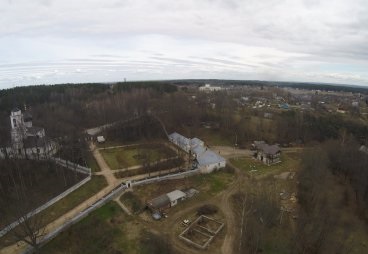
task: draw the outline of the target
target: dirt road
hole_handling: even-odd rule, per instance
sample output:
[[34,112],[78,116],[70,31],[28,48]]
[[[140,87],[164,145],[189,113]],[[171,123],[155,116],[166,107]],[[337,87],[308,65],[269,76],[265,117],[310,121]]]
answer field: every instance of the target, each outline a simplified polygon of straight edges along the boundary
[[212,146],[211,149],[216,152],[220,154],[223,157],[227,159],[235,157],[247,156],[251,156],[252,155],[252,151],[247,149],[241,149],[228,146]]

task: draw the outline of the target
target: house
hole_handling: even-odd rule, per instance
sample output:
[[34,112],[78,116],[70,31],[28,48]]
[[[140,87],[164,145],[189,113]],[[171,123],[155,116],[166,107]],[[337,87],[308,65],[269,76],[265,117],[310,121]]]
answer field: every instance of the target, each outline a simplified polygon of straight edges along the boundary
[[169,140],[173,143],[178,146],[183,150],[187,152],[189,152],[191,147],[191,143],[190,139],[187,138],[175,132],[169,135]]
[[161,195],[147,202],[147,207],[154,213],[161,212],[174,206],[178,204],[178,202],[185,200],[187,196],[186,195],[183,191],[178,190],[174,190],[174,191]]
[[10,146],[0,149],[0,158],[26,158],[31,159],[36,158],[38,159],[43,158],[47,158],[53,156],[57,151],[58,146],[56,142],[53,141],[46,136],[44,128],[33,126],[32,121],[33,120],[32,115],[28,112],[22,113],[21,109],[15,108],[11,111],[10,118],[11,129],[10,134],[11,138],[11,142]]
[[196,154],[196,159],[198,163],[198,167],[200,168],[202,174],[203,173],[210,173],[221,168],[227,167],[226,166],[226,160],[222,157],[216,153],[208,149],[203,153]]
[[289,104],[287,103],[283,103],[279,105],[279,108],[287,110],[289,109]]
[[254,154],[253,156],[257,159],[268,165],[270,165],[281,162],[280,158],[281,154],[281,151],[278,145],[270,145],[266,143],[263,141],[255,141],[253,145]]
[[199,87],[199,91],[210,92],[215,91],[219,91],[223,89],[222,87],[216,86],[211,86],[210,84],[206,84],[203,86]]
[[198,138],[194,138],[190,139],[183,136],[175,132],[169,135],[169,140],[173,143],[177,145],[183,150],[189,153],[190,152],[193,156],[195,166],[200,169],[201,173],[210,173],[218,169],[226,167],[226,161],[223,157],[216,153],[212,151],[206,147],[203,141]]
[[191,146],[192,148],[198,146],[202,146],[203,148],[204,144],[204,141],[203,141],[198,138],[192,138],[191,141]]

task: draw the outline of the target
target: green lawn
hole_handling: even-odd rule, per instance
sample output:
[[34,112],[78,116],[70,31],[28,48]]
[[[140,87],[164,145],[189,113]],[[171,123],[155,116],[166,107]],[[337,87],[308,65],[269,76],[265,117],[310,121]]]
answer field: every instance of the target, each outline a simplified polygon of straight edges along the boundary
[[114,170],[129,167],[143,164],[143,160],[144,161],[146,157],[151,163],[166,158],[175,156],[175,153],[170,149],[163,145],[159,144],[149,144],[145,145],[133,146],[129,147],[117,148],[101,150],[100,151],[108,165]]
[[201,192],[211,195],[213,195],[224,190],[234,181],[234,176],[236,176],[232,173],[229,173],[224,170],[219,170],[219,171],[211,173],[212,174],[202,174],[191,177],[190,176],[187,180],[191,186],[197,189]]
[[144,207],[144,203],[132,192],[126,192],[120,197],[120,201],[125,205],[127,206],[129,210],[133,213],[137,213],[141,211]]
[[122,253],[131,253],[131,250],[138,247],[134,246],[134,242],[129,242],[127,237],[124,233],[125,224],[122,222],[129,220],[129,217],[124,214],[119,206],[114,202],[110,202],[92,213],[80,222],[65,231],[43,247],[40,252],[41,254],[52,253],[58,254],[67,253],[79,254],[80,253],[105,253],[109,254]]
[[233,137],[229,137],[224,135],[219,131],[211,129],[202,128],[200,129],[199,129],[197,134],[198,138],[202,139],[207,145],[212,146],[233,146],[235,142],[236,136],[235,138],[235,133]]
[[45,223],[49,223],[56,219],[79,204],[93,195],[105,187],[107,183],[104,176],[93,176],[92,179],[81,187],[64,198],[60,200],[50,207],[40,213],[40,215],[45,217]]
[[281,162],[273,165],[269,166],[255,159],[248,157],[244,157],[234,158],[230,159],[231,164],[238,168],[246,171],[250,174],[256,176],[266,176],[270,174],[273,174],[285,171],[295,171],[298,169],[300,160],[299,158],[300,154],[299,152],[284,152],[281,156]]

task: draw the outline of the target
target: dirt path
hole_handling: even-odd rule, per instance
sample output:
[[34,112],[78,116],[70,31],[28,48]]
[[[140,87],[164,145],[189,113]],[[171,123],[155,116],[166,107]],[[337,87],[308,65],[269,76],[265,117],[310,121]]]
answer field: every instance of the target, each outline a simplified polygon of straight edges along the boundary
[[227,159],[235,157],[247,156],[251,156],[252,155],[252,151],[247,149],[241,149],[228,146],[212,146],[211,149],[216,152],[220,154],[222,156]]
[[125,212],[129,215],[133,215],[132,214],[129,210],[120,200],[120,196],[114,199],[114,200],[123,210]]
[[106,178],[108,185],[113,185],[117,183],[118,181],[118,180],[114,175],[114,173],[108,165],[101,154],[99,150],[99,149],[96,148],[95,144],[91,143],[90,144],[90,149],[93,153],[93,155],[98,164],[100,168],[100,172],[97,172],[99,173],[95,175],[102,175]]
[[241,190],[243,185],[247,180],[246,176],[239,169],[235,168],[236,179],[234,183],[226,190],[221,194],[221,202],[218,203],[218,205],[223,212],[225,216],[227,225],[227,232],[220,251],[224,254],[229,254],[233,253],[233,249],[235,236],[237,234],[238,222],[235,217],[232,207],[231,200],[232,195]]

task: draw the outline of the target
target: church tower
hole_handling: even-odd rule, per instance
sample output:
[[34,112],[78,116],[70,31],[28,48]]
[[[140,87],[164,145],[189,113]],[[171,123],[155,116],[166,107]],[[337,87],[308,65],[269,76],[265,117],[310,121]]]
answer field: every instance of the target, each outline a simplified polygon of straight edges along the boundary
[[20,109],[16,108],[14,108],[11,112],[10,118],[11,124],[11,140],[13,148],[14,149],[19,153],[21,153],[21,149],[23,148],[23,137],[24,139],[26,132],[25,134],[26,129],[24,125],[23,116],[23,115]]

